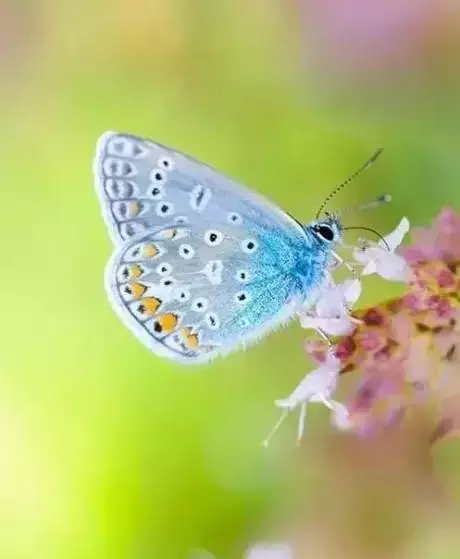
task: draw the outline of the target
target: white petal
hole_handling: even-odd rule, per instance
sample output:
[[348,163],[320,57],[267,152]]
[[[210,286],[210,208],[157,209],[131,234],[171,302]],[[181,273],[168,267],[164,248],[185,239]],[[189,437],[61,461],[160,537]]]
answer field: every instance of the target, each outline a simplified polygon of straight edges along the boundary
[[357,279],[347,280],[335,286],[324,289],[316,304],[315,310],[318,317],[325,318],[338,318],[348,313],[348,307],[353,305],[359,298],[361,294],[361,282]]
[[353,257],[355,261],[363,265],[365,265],[374,260],[374,255],[372,250],[375,250],[375,247],[367,246],[364,248],[357,248],[353,250]]
[[301,327],[307,329],[315,329],[319,328],[318,324],[319,318],[314,316],[312,316],[309,314],[298,314]]
[[244,559],[293,559],[293,554],[292,549],[290,545],[286,543],[260,543],[251,548],[246,555]]
[[347,302],[349,306],[353,306],[359,299],[361,295],[362,289],[362,285],[359,279],[356,278],[352,280],[347,280],[343,283],[345,287],[344,296],[345,301]]
[[376,262],[376,273],[385,279],[392,281],[401,281],[406,282],[410,279],[411,269],[402,257],[396,254],[387,252],[384,257],[381,257],[379,261]]
[[350,429],[352,427],[352,423],[350,419],[350,415],[347,408],[342,404],[336,401],[332,401],[332,408],[331,420],[334,426],[341,430],[345,431]]
[[287,398],[275,401],[275,405],[280,408],[287,409],[293,409],[301,403],[308,402],[316,395],[321,394],[329,395],[335,388],[340,370],[341,366],[340,361],[332,355],[329,355],[325,363],[321,364],[317,369],[307,374],[296,388]]
[[373,261],[368,262],[361,272],[361,275],[365,276],[373,274],[377,272],[377,267],[376,262],[372,260]]
[[405,216],[400,222],[396,229],[384,237],[386,244],[381,240],[378,244],[382,248],[388,249],[389,248],[391,252],[394,252],[397,247],[399,247],[410,228],[410,224],[408,219]]
[[325,293],[318,302],[315,309],[315,313],[318,317],[325,318],[335,318],[339,317],[346,312],[346,307],[345,309],[343,294],[335,292],[331,292],[329,293]]
[[365,265],[361,275],[369,275],[375,273],[388,280],[393,281],[406,281],[410,278],[411,270],[403,258],[399,255],[379,247],[370,247],[362,251],[355,251],[355,258],[361,263]]

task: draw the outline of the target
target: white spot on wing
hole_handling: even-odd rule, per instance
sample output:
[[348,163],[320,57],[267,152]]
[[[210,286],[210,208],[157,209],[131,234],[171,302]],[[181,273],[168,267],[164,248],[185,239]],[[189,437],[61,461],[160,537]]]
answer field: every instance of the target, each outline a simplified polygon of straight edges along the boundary
[[189,221],[187,216],[180,215],[182,216],[177,216],[174,220],[175,223],[178,224],[187,224]]
[[161,200],[164,198],[165,194],[165,190],[163,186],[164,185],[154,184],[150,186],[149,191],[151,198],[155,200]]
[[175,165],[173,160],[172,158],[167,156],[164,156],[159,158],[157,164],[159,168],[165,171],[169,172],[173,170]]
[[159,168],[155,168],[151,171],[150,176],[151,183],[157,186],[161,185],[162,186],[166,183],[167,179],[167,175],[165,171]]
[[176,282],[176,280],[170,276],[168,274],[168,276],[160,280],[160,286],[171,289],[172,288],[175,286]]
[[107,147],[107,154],[120,157],[128,157],[137,159],[145,157],[147,155],[148,151],[140,142],[133,139],[123,137],[119,137],[115,136],[108,142]]
[[251,254],[257,251],[259,247],[258,242],[254,239],[245,239],[241,244],[241,248],[243,252],[247,254]]
[[223,234],[220,231],[216,230],[209,230],[205,232],[204,237],[205,242],[208,246],[212,247],[216,247],[218,246],[223,242],[224,238]]
[[121,178],[126,177],[131,177],[137,174],[137,171],[133,164],[127,161],[113,157],[109,157],[104,160],[103,166],[103,170],[106,176],[109,177]]
[[125,239],[131,238],[140,233],[146,230],[146,227],[140,222],[132,221],[130,222],[125,222],[120,225],[120,232],[121,236]]
[[163,276],[167,276],[171,274],[173,270],[172,266],[168,263],[167,262],[163,262],[157,266],[156,271],[159,275]]
[[192,302],[192,310],[196,312],[204,312],[207,310],[208,306],[208,300],[205,298],[201,297],[196,299]]
[[190,204],[193,210],[198,212],[202,212],[206,207],[210,200],[212,196],[211,189],[202,185],[197,185],[192,191],[190,195]]
[[179,248],[178,252],[181,257],[186,260],[189,260],[193,258],[195,254],[195,250],[194,249],[191,245],[187,244],[182,244]]
[[241,283],[247,283],[250,279],[250,275],[248,271],[244,270],[240,270],[236,272],[235,278],[236,280]]
[[167,217],[173,214],[174,212],[174,208],[173,204],[166,202],[159,202],[156,206],[155,210],[156,214],[160,217]]
[[183,303],[187,302],[190,298],[191,296],[189,291],[185,289],[178,289],[175,295],[175,299]]
[[214,312],[210,312],[206,315],[205,319],[207,326],[212,330],[218,330],[220,326],[220,320],[218,315]]
[[110,199],[122,199],[131,198],[136,195],[136,191],[135,184],[131,181],[126,180],[109,178],[104,181],[105,190]]
[[232,212],[228,214],[228,221],[229,223],[234,225],[238,225],[242,224],[242,218],[240,214],[233,212]]
[[203,272],[209,281],[213,285],[218,285],[222,283],[222,274],[224,267],[222,261],[218,260],[212,260],[204,267]]
[[249,301],[249,295],[244,291],[240,291],[242,292],[238,292],[235,296],[235,302],[239,305],[244,305],[248,303]]

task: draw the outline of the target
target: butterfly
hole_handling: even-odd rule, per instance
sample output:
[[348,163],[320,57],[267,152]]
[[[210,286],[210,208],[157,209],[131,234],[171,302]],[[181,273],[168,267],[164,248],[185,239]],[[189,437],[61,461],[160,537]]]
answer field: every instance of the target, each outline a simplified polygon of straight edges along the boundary
[[325,218],[302,224],[269,201],[199,161],[150,140],[127,134],[107,132],[98,140],[94,162],[95,183],[104,218],[116,248],[106,268],[105,285],[110,302],[120,318],[154,354],[185,364],[203,363],[255,342],[292,318],[328,280],[329,271],[337,259],[334,248],[342,237],[342,225],[337,215],[326,214]]

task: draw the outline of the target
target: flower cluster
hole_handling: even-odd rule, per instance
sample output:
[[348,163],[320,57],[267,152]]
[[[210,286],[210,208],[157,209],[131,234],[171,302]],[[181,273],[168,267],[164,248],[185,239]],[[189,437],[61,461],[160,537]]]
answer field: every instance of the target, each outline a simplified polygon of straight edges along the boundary
[[[433,432],[433,441],[460,429],[460,387],[458,369],[460,362],[460,353],[457,349],[460,335],[460,216],[452,210],[443,210],[430,229],[417,229],[413,232],[414,244],[406,248],[397,250],[409,228],[408,220],[404,218],[396,230],[374,245],[367,244],[353,251],[354,260],[362,266],[361,275],[375,273],[388,280],[402,281],[408,285],[404,294],[400,297],[367,309],[356,311],[351,310],[361,294],[361,280],[353,279],[328,289],[317,299],[314,311],[300,317],[302,326],[316,329],[324,339],[306,342],[307,353],[319,366],[308,374],[288,397],[275,403],[282,411],[282,416],[272,433],[274,433],[288,413],[296,408],[300,408],[298,439],[303,435],[307,404],[317,402],[325,404],[332,412],[332,422],[337,428],[350,430],[365,436],[384,426],[401,422],[409,407],[429,403],[435,410],[436,423]],[[340,376],[355,370],[358,381],[346,404],[341,404],[332,398]]]

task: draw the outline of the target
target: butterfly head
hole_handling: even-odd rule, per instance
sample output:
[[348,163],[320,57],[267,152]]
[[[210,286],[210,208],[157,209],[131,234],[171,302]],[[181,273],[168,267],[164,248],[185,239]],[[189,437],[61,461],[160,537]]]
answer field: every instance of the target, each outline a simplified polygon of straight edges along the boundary
[[343,228],[340,220],[337,215],[330,214],[326,214],[326,216],[320,220],[316,220],[307,226],[307,230],[318,242],[324,246],[334,245],[342,239]]

